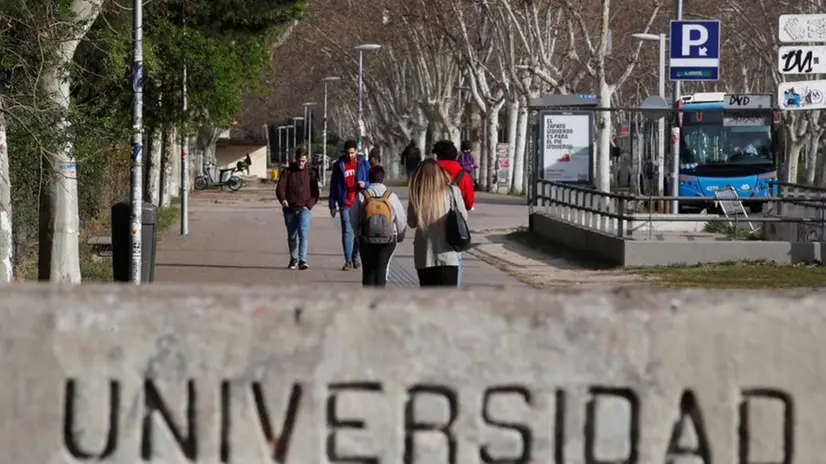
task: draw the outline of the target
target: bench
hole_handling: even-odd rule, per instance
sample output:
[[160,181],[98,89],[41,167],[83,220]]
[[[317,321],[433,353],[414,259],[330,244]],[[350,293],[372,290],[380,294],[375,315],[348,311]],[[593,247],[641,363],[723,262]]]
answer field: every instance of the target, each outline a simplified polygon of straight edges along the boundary
[[87,244],[91,246],[96,256],[104,258],[108,258],[112,257],[113,252],[112,245],[112,241],[110,236],[95,236],[91,237],[87,240]]

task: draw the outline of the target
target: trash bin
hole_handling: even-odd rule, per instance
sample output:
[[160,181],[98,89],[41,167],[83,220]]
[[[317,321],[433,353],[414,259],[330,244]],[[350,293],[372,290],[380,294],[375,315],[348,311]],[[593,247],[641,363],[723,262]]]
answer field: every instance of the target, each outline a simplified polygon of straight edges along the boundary
[[[132,245],[131,222],[131,204],[127,202],[121,202],[112,206],[111,210],[112,236],[112,260],[114,281],[129,282],[131,278],[131,255]],[[149,202],[142,202],[142,244],[141,283],[154,281],[154,272],[157,235],[157,208]]]

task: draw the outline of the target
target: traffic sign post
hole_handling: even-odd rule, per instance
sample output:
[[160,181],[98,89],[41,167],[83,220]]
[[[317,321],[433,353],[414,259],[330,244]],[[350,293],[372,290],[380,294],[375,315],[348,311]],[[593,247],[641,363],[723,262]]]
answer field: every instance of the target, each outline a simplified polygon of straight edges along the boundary
[[719,79],[720,54],[720,20],[675,20],[670,22],[670,79],[676,81],[715,81]]

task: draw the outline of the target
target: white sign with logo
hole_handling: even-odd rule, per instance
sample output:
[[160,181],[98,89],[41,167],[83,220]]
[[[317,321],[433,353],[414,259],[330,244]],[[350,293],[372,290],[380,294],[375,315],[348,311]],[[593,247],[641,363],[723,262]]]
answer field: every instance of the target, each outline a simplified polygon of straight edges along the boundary
[[826,42],[826,14],[789,14],[779,16],[779,22],[778,37],[781,43],[796,43],[819,42]]
[[806,80],[808,81],[789,82],[781,83],[778,87],[778,106],[784,110],[807,110],[826,109],[826,80]]
[[591,144],[593,137],[593,128],[592,115],[588,113],[579,113],[555,114],[543,113],[542,128],[542,154],[544,179],[552,181],[567,182],[591,182]]
[[826,73],[826,46],[786,46],[778,48],[778,71],[782,74],[822,74]]

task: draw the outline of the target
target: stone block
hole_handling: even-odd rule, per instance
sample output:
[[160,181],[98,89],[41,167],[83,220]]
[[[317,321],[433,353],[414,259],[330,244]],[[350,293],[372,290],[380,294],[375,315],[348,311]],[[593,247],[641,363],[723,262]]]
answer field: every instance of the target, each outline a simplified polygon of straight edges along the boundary
[[728,292],[655,293],[649,290],[604,292],[463,291],[370,291],[291,287],[278,288],[129,286],[125,285],[62,287],[21,285],[0,287],[0,367],[8,379],[0,393],[0,449],[8,463],[279,463],[373,462],[380,463],[743,463],[819,463],[826,457],[826,293]]

